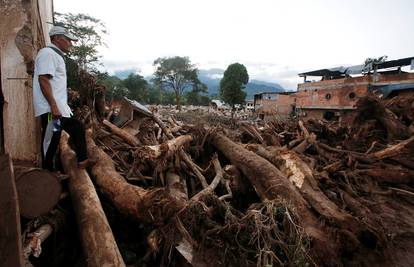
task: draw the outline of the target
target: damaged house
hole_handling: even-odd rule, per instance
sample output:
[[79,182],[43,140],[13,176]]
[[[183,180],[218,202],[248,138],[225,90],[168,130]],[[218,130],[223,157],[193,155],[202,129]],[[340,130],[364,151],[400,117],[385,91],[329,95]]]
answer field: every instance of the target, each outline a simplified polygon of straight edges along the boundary
[[[331,120],[342,120],[347,121],[351,120],[355,114],[355,105],[358,99],[365,96],[371,92],[385,98],[397,95],[405,94],[414,89],[414,73],[407,72],[402,70],[403,67],[413,65],[414,57],[400,59],[380,62],[371,62],[367,64],[348,67],[340,67],[328,69],[323,69],[300,73],[299,76],[304,78],[304,82],[298,85],[298,90],[292,93],[288,92],[280,93],[263,93],[255,95],[255,110],[260,118],[271,115],[288,115],[293,114],[306,119],[311,118]],[[309,77],[317,78],[318,80],[308,81]]]

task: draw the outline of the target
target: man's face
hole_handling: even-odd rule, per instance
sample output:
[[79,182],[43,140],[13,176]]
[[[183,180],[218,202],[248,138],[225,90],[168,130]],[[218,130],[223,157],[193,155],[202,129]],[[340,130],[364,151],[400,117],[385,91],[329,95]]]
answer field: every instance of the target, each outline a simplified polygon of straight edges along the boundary
[[68,38],[63,35],[59,35],[57,36],[56,36],[53,43],[61,50],[65,53],[68,53],[70,50],[72,46],[72,41]]

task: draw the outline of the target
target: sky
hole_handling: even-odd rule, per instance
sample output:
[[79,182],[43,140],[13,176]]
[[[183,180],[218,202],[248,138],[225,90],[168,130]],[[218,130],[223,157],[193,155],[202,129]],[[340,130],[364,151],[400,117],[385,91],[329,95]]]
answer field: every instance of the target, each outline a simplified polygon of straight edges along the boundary
[[160,57],[187,56],[200,69],[219,68],[225,70],[228,65],[237,62],[246,66],[251,79],[275,82],[288,89],[296,89],[297,83],[302,81],[297,74],[306,71],[325,68],[363,64],[366,58],[387,55],[389,60],[414,56],[414,1],[410,0],[283,0],[118,0],[114,1],[102,0],[54,0],[54,11],[62,13],[84,13],[99,19],[105,23],[109,34],[103,37],[108,47],[99,48],[105,70],[111,72],[135,68],[140,75],[149,76],[154,72],[153,61]]

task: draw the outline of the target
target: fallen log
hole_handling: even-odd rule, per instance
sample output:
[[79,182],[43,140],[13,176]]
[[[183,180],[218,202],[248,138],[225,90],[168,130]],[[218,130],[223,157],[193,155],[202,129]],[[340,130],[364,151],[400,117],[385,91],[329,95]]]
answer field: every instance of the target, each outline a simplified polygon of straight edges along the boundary
[[358,231],[357,222],[349,213],[344,212],[321,191],[313,175],[312,171],[306,163],[293,151],[287,151],[277,154],[273,154],[262,147],[258,145],[256,146],[248,146],[252,149],[260,156],[268,160],[281,170],[288,179],[297,187],[301,194],[305,199],[316,211],[330,222],[338,225],[342,228],[354,231]]
[[[184,150],[180,149],[179,154],[181,158],[186,164],[188,168],[190,168],[195,175],[199,180],[203,188],[207,188],[208,184],[205,177],[204,176],[199,170],[195,164],[191,159],[190,157]],[[162,121],[160,118],[158,118],[154,113],[151,118],[160,126],[160,127],[169,140],[175,139],[171,132]]]
[[370,169],[357,170],[355,173],[368,175],[374,179],[379,182],[383,182],[391,184],[410,184],[414,182],[414,171],[404,168],[387,164],[382,165],[384,166],[375,167]]
[[187,143],[191,142],[194,138],[190,135],[185,135],[169,140],[162,144],[158,145],[148,146],[142,147],[137,150],[138,153],[142,153],[143,148],[145,148],[144,150],[149,153],[143,157],[153,160],[157,159],[161,157],[167,158],[171,156],[176,153],[183,146]]
[[100,202],[94,187],[86,171],[78,169],[74,151],[69,147],[67,134],[63,132],[60,144],[61,152],[61,159],[66,173],[71,177],[69,181],[69,189],[76,216],[78,227],[80,232],[83,251],[89,266],[125,266],[123,260]]
[[185,203],[183,203],[172,197],[168,193],[164,188],[160,188],[149,190],[130,184],[116,171],[113,161],[103,150],[96,146],[91,136],[90,132],[87,133],[87,141],[88,155],[97,159],[97,163],[92,166],[92,174],[95,178],[96,185],[101,189],[103,193],[116,207],[123,214],[147,223],[161,224],[182,208]]
[[384,149],[373,153],[369,154],[369,156],[379,159],[383,159],[391,157],[398,155],[401,151],[403,149],[407,146],[414,142],[414,136],[412,136],[412,137],[401,142],[397,144]]
[[307,234],[312,238],[313,242],[312,253],[318,262],[333,266],[337,264],[338,254],[338,249],[329,234],[324,232],[316,216],[312,213],[308,204],[290,181],[273,165],[265,159],[235,143],[220,133],[212,133],[210,136],[210,142],[228,158],[250,181],[263,201],[267,199],[273,200],[279,197],[285,201],[293,205],[301,216],[302,226]]
[[356,118],[354,127],[359,129],[358,124],[362,124],[363,120],[367,118],[374,118],[383,125],[386,131],[388,140],[399,139],[406,139],[409,135],[408,127],[404,125],[393,112],[384,106],[379,100],[379,99],[373,96],[368,96],[358,100],[357,105],[358,110],[359,114]]
[[52,173],[46,170],[37,168],[17,167],[15,170],[16,186],[18,194],[20,213],[23,217],[32,219],[48,214],[56,205],[60,199],[62,188],[61,181]]
[[119,128],[115,125],[106,120],[103,120],[102,123],[108,127],[114,134],[120,137],[124,140],[129,144],[133,146],[138,146],[139,144],[139,143],[138,139],[134,136],[123,130]]

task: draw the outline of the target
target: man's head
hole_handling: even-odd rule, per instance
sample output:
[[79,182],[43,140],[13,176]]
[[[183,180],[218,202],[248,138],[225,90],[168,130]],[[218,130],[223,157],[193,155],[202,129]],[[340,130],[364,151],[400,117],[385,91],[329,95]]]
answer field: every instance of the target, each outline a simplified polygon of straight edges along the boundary
[[55,45],[61,50],[65,53],[69,52],[72,45],[72,41],[77,41],[77,38],[75,37],[71,34],[64,28],[60,26],[53,26],[49,33],[50,39],[51,37],[51,42]]

